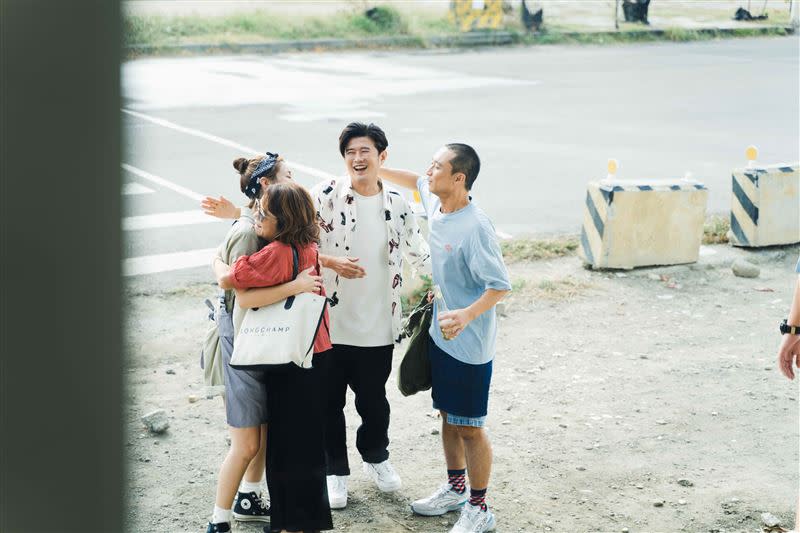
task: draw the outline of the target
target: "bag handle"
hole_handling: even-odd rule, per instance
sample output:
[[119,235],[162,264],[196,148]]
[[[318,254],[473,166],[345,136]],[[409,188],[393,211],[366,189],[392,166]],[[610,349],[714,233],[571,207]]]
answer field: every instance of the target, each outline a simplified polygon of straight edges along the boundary
[[[299,255],[297,249],[295,245],[291,245],[293,256],[293,272],[291,281],[295,280],[298,274],[299,266]],[[287,310],[291,308],[295,299],[294,294],[286,299],[284,307]]]

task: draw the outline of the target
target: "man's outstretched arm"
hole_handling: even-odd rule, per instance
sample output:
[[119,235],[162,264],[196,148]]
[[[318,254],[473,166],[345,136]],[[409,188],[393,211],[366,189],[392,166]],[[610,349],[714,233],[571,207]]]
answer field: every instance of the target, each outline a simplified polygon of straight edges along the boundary
[[416,189],[419,176],[418,174],[405,170],[395,169],[385,167],[381,167],[378,173],[379,177],[395,184],[411,189]]

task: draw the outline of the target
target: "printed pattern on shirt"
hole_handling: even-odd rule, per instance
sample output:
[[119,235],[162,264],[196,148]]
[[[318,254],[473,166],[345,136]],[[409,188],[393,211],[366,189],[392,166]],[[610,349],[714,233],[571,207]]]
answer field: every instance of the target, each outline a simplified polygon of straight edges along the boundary
[[[383,206],[387,228],[388,263],[391,297],[391,306],[387,311],[387,316],[392,322],[392,336],[396,342],[400,342],[401,320],[400,294],[403,282],[403,255],[407,259],[414,270],[423,270],[430,273],[430,252],[406,200],[397,192],[382,185]],[[317,220],[321,229],[320,238],[320,253],[335,256],[348,256],[350,251],[352,236],[358,222],[354,193],[349,176],[320,183],[311,189],[311,195],[315,202]],[[330,296],[330,306],[334,308],[341,298],[355,297],[345,294],[339,294],[339,276],[330,269],[323,269],[323,281]]]

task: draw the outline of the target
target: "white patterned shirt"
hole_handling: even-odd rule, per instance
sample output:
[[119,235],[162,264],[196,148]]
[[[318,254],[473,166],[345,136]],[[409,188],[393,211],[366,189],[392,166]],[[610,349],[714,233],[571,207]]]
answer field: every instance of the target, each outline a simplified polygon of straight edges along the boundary
[[[403,255],[408,260],[413,272],[421,270],[429,275],[431,271],[429,247],[422,236],[413,213],[404,197],[397,191],[379,181],[387,230],[389,285],[386,289],[391,291],[390,307],[386,309],[386,318],[391,320],[393,341],[400,343],[402,311],[400,298],[403,281]],[[358,218],[355,206],[355,198],[350,176],[320,182],[310,190],[317,212],[317,218],[320,229],[320,253],[332,256],[348,256]],[[336,313],[336,304],[343,298],[368,299],[370,294],[358,292],[339,293],[339,276],[333,270],[325,268],[323,272],[323,281],[330,300],[330,313]]]

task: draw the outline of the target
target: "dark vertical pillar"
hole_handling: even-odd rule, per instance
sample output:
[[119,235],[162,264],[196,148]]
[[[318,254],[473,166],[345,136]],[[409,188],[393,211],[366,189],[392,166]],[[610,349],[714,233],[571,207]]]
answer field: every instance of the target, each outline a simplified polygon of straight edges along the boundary
[[80,1],[0,0],[0,291],[0,531],[121,531],[124,526],[121,399],[122,371],[120,276],[120,109],[119,60],[120,4],[114,0]]

